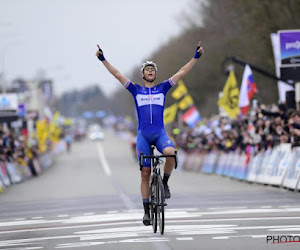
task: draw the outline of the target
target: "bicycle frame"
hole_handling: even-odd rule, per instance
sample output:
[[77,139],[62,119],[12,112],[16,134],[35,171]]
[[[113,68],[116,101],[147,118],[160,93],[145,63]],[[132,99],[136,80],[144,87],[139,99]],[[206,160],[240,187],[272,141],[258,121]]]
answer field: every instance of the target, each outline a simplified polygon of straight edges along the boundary
[[174,158],[175,162],[175,170],[177,167],[177,150],[174,155],[154,155],[154,148],[153,144],[151,147],[152,151],[152,155],[148,156],[141,153],[140,158],[140,171],[143,167],[143,160],[146,158],[150,158],[152,167],[153,167],[152,172],[150,185],[149,190],[150,188],[150,193],[151,225],[152,223],[154,234],[157,230],[157,220],[159,220],[159,226],[161,235],[164,233],[164,206],[166,206],[164,188],[161,175],[159,166],[161,162],[160,163],[160,158],[166,158],[170,157]]

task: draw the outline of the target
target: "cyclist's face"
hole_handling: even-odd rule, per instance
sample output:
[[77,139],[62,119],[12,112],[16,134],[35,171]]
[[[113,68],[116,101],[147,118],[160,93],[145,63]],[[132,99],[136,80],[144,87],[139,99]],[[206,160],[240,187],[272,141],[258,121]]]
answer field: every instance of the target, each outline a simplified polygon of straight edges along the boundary
[[148,79],[150,80],[154,80],[156,76],[155,68],[154,67],[149,65],[150,66],[146,66],[144,70],[144,76],[148,81]]

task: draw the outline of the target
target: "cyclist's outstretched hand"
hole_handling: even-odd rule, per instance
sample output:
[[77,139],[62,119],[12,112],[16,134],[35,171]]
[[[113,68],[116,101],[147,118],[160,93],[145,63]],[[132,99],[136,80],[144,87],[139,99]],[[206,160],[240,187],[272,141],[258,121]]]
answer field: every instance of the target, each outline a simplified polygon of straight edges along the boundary
[[100,61],[104,61],[105,60],[102,49],[101,49],[99,45],[97,43],[98,51],[97,50],[96,55]]
[[199,40],[198,45],[196,49],[196,52],[194,56],[194,58],[198,59],[204,52],[204,50],[202,46],[201,45],[201,40],[200,42]]

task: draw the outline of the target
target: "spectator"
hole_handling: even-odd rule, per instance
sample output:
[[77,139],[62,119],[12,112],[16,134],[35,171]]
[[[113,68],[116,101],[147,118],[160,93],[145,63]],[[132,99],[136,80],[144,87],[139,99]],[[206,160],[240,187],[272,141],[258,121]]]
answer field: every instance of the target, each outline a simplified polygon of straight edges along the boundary
[[261,114],[265,116],[278,117],[279,117],[285,122],[283,123],[287,123],[288,121],[288,117],[287,113],[286,106],[285,104],[279,104],[278,107],[278,111],[267,111],[265,107],[265,105],[261,105]]
[[291,115],[289,121],[289,131],[291,135],[291,142],[293,147],[298,146],[300,146],[300,112],[298,111],[294,111]]

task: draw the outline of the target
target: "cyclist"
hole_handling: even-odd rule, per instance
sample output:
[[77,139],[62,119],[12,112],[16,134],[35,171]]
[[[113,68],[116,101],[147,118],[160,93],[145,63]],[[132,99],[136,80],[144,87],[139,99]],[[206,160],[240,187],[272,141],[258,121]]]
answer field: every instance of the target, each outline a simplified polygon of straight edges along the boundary
[[[152,155],[151,146],[153,143],[159,151],[164,154],[171,155],[175,154],[175,148],[173,143],[169,138],[164,130],[163,115],[165,100],[165,96],[170,88],[176,84],[181,79],[193,68],[197,61],[204,51],[200,41],[193,57],[175,74],[167,80],[157,85],[154,84],[158,70],[156,64],[151,61],[147,61],[141,65],[141,75],[144,81],[144,86],[132,83],[129,79],[122,74],[105,59],[103,52],[98,44],[96,55],[106,68],[132,95],[134,99],[138,116],[137,151],[138,159],[142,151],[144,155]],[[144,213],[143,221],[144,225],[150,225],[149,198],[149,184],[151,173],[151,163],[150,159],[144,159],[143,166],[144,166],[141,172],[141,192],[145,215]],[[165,191],[165,198],[167,199],[171,197],[170,191],[168,185],[168,180],[174,167],[175,163],[173,158],[166,158],[166,162],[164,168],[163,182]]]

